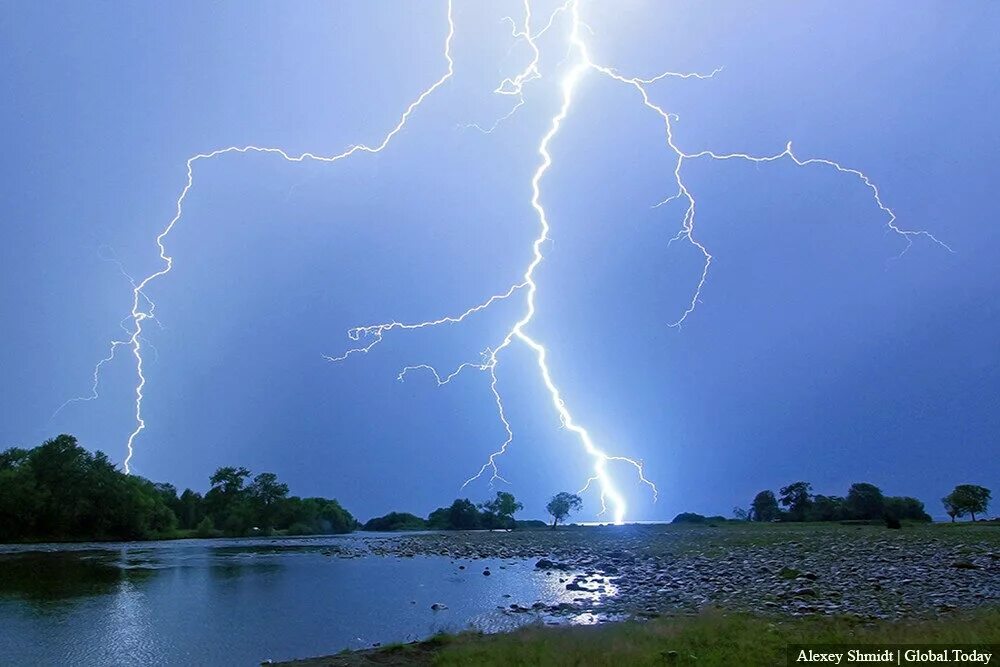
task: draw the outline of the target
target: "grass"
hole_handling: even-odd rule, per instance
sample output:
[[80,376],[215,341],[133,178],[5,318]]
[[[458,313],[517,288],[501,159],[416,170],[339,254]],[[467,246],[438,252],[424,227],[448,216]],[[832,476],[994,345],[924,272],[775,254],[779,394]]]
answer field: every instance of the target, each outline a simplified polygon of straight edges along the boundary
[[737,665],[749,667],[786,664],[785,652],[787,645],[795,643],[834,644],[929,644],[938,643],[995,644],[1000,642],[1000,607],[930,621],[864,623],[849,617],[774,618],[709,611],[696,616],[664,617],[645,622],[627,622],[589,627],[560,627],[530,626],[508,634],[486,635],[471,632],[454,635],[439,635],[426,641],[293,663],[299,667],[381,665],[497,666],[528,665],[562,666],[677,665]]

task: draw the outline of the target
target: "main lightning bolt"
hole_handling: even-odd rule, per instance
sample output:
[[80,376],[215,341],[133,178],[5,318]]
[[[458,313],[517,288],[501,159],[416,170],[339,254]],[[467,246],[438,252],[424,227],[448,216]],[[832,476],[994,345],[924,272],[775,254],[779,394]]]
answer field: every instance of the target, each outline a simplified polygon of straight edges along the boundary
[[741,153],[720,154],[710,151],[687,153],[678,148],[674,140],[672,122],[676,118],[650,100],[646,87],[666,78],[693,79],[710,79],[723,70],[720,66],[708,74],[665,72],[649,78],[627,77],[593,60],[580,30],[587,28],[579,16],[579,0],[569,0],[555,10],[542,30],[532,34],[530,2],[524,0],[524,26],[519,30],[513,19],[507,18],[514,38],[528,43],[532,53],[530,63],[516,76],[504,79],[494,92],[515,97],[516,102],[510,111],[487,128],[474,124],[469,126],[488,134],[524,106],[524,85],[542,78],[539,67],[540,51],[536,39],[551,28],[557,15],[565,11],[570,15],[569,46],[577,58],[561,79],[562,103],[536,148],[540,161],[531,179],[531,205],[538,219],[540,231],[533,244],[533,255],[521,282],[456,316],[408,324],[393,322],[350,329],[348,335],[353,340],[367,339],[367,343],[331,360],[342,361],[354,353],[367,353],[382,340],[385,333],[394,329],[417,329],[461,322],[499,300],[509,298],[518,290],[525,289],[525,312],[507,332],[499,344],[486,350],[480,363],[465,362],[447,375],[426,364],[405,367],[397,377],[400,381],[411,371],[425,370],[432,374],[438,386],[447,384],[465,370],[472,369],[487,372],[490,378],[490,387],[506,437],[500,447],[491,454],[477,473],[465,481],[462,488],[491,470],[490,482],[503,479],[497,465],[497,458],[504,454],[513,439],[513,432],[506,415],[496,373],[500,354],[515,341],[525,344],[534,354],[540,375],[563,427],[575,434],[593,463],[593,473],[579,492],[587,491],[594,482],[599,486],[603,514],[610,506],[616,525],[623,522],[627,507],[608,470],[608,463],[619,462],[632,466],[640,480],[652,489],[654,500],[657,494],[656,486],[645,477],[641,461],[608,453],[597,445],[587,430],[575,420],[553,378],[548,364],[546,347],[524,330],[535,316],[537,285],[533,275],[543,260],[542,248],[549,239],[550,223],[541,199],[541,182],[553,163],[550,147],[571,109],[577,85],[587,72],[593,71],[638,90],[645,106],[658,114],[664,123],[666,144],[676,157],[674,176],[677,192],[653,207],[658,207],[676,199],[686,200],[687,204],[680,231],[670,242],[685,239],[703,253],[704,265],[689,305],[672,326],[680,326],[697,307],[713,258],[707,247],[695,238],[695,198],[683,181],[681,172],[684,161],[705,157],[717,160],[740,159],[757,163],[769,162],[788,157],[798,166],[824,165],[858,178],[872,190],[876,206],[888,216],[887,227],[908,242],[900,255],[906,252],[915,237],[924,236],[951,251],[949,247],[928,232],[904,230],[896,225],[896,216],[882,201],[877,187],[865,174],[830,160],[815,158],[802,160],[793,153],[790,142],[782,153],[771,156],[757,157]]
[[[682,180],[683,162],[702,158],[767,163],[788,157],[797,166],[821,165],[856,178],[872,191],[875,204],[886,216],[887,228],[907,241],[899,256],[903,256],[917,237],[924,237],[951,251],[949,247],[927,231],[910,231],[897,226],[895,213],[883,203],[878,187],[863,172],[824,158],[801,159],[793,153],[790,142],[781,153],[766,156],[708,151],[686,152],[676,146],[672,124],[677,117],[650,100],[647,87],[665,78],[710,79],[722,71],[721,66],[708,74],[666,72],[647,78],[625,76],[593,60],[581,32],[590,28],[580,19],[579,0],[567,0],[553,11],[541,29],[533,32],[530,2],[524,0],[524,24],[519,28],[513,19],[507,17],[515,43],[525,42],[533,55],[525,69],[501,82],[493,92],[516,99],[510,111],[486,128],[476,124],[468,126],[490,134],[525,105],[524,88],[530,83],[541,79],[539,38],[551,29],[560,15],[569,15],[567,60],[573,59],[560,80],[561,103],[536,148],[539,161],[530,181],[530,205],[538,220],[539,232],[532,245],[532,257],[520,281],[460,313],[419,322],[388,322],[351,328],[346,335],[357,344],[338,356],[326,356],[329,361],[342,362],[355,355],[368,353],[392,331],[416,330],[460,323],[501,301],[524,296],[524,311],[495,345],[486,349],[478,362],[466,362],[446,374],[425,363],[404,367],[397,377],[401,382],[409,372],[424,371],[432,374],[438,386],[446,385],[467,369],[488,373],[490,391],[507,437],[463,487],[491,471],[490,483],[502,479],[497,462],[515,438],[499,388],[497,370],[501,354],[516,342],[524,345],[532,352],[543,383],[562,426],[575,435],[592,462],[593,470],[580,492],[598,484],[603,513],[610,510],[617,525],[623,522],[628,505],[609,474],[610,463],[631,465],[639,481],[649,486],[656,500],[657,487],[645,477],[641,461],[609,453],[596,444],[587,430],[574,418],[552,376],[546,347],[526,331],[536,312],[536,270],[544,259],[542,250],[550,237],[551,224],[542,202],[542,181],[554,162],[550,148],[572,108],[577,85],[591,71],[632,88],[641,96],[642,104],[663,119],[666,146],[676,158],[673,174],[676,191],[653,208],[678,200],[687,203],[679,232],[669,241],[685,240],[699,250],[704,258],[703,267],[687,308],[672,325],[679,326],[696,310],[714,258],[706,246],[695,238],[695,197]],[[94,367],[92,395],[71,400],[93,400],[102,366],[114,359],[116,348],[127,345],[134,355],[138,380],[135,391],[135,427],[128,439],[124,469],[128,473],[136,439],[145,427],[142,410],[146,379],[143,370],[143,322],[153,318],[154,305],[144,293],[151,282],[169,273],[174,260],[167,254],[164,241],[182,216],[184,202],[194,183],[193,164],[231,153],[270,153],[290,162],[314,161],[335,162],[359,152],[376,153],[382,151],[405,125],[420,104],[452,76],[454,64],[450,53],[454,27],[450,0],[447,13],[448,31],[443,51],[448,71],[421,93],[406,109],[397,123],[375,146],[356,145],[329,157],[306,153],[292,156],[281,149],[251,146],[224,148],[190,157],[187,162],[187,182],[176,202],[176,213],[156,239],[163,267],[137,283],[132,280],[133,295],[126,340],[112,340],[111,353]]]

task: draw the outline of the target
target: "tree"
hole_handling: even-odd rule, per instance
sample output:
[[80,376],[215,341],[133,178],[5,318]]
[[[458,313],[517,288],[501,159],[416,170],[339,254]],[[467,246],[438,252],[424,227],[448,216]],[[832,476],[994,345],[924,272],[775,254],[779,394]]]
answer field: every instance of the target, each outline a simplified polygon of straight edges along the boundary
[[884,514],[887,519],[906,520],[912,521],[929,522],[933,519],[925,511],[923,502],[915,498],[909,497],[886,497],[884,504]]
[[780,504],[788,509],[789,519],[796,521],[804,521],[811,506],[811,484],[803,481],[798,481],[780,489]]
[[413,530],[422,530],[427,528],[427,522],[423,519],[410,513],[400,512],[391,512],[383,516],[373,518],[365,523],[362,529],[366,531],[390,531]]
[[456,499],[449,509],[448,513],[449,523],[452,529],[461,530],[475,529],[480,527],[480,515],[478,510],[475,505],[469,499]]
[[433,529],[454,530],[464,530],[481,528],[483,524],[483,516],[474,504],[469,499],[456,499],[451,506],[444,508],[439,508],[431,513],[428,518],[428,527]]
[[567,492],[560,492],[550,499],[546,507],[547,512],[553,517],[552,529],[556,529],[557,524],[564,521],[572,511],[579,511],[582,507],[583,502],[579,495]]
[[750,520],[750,514],[747,510],[742,508],[738,506],[735,506],[732,511],[733,517],[736,520],[742,521],[746,521]]
[[953,493],[941,499],[945,509],[945,510],[953,523],[957,517],[961,517],[965,515],[965,511],[959,506],[954,498],[953,497]]
[[195,526],[195,536],[201,538],[206,538],[213,537],[216,533],[214,526],[210,517],[206,516]]
[[29,450],[16,448],[0,453],[0,540],[47,539],[148,539],[173,531],[177,520],[157,486],[140,477],[123,475],[102,452],[91,453],[79,445],[74,437],[63,434]]
[[846,501],[847,510],[852,519],[872,520],[882,518],[885,510],[885,501],[882,491],[875,485],[868,483],[854,483],[849,489]]
[[780,517],[780,512],[776,498],[773,492],[769,490],[763,490],[756,495],[751,504],[751,516],[752,520],[760,522],[768,522]]
[[205,506],[208,514],[212,517],[214,525],[223,529],[227,534],[235,536],[244,534],[253,524],[252,510],[247,505],[247,491],[245,483],[252,473],[248,468],[227,466],[218,468],[210,478],[211,487],[205,496]]
[[244,467],[235,467],[229,466],[218,468],[210,478],[210,483],[212,487],[210,491],[217,491],[219,495],[230,497],[235,497],[242,493],[246,479],[252,474],[250,470]]
[[287,484],[280,483],[274,473],[265,472],[257,475],[248,489],[250,501],[255,511],[257,522],[265,532],[271,530],[274,526],[279,505],[287,496],[289,490]]
[[252,472],[242,467],[221,467],[210,477],[212,487],[204,497],[188,488],[178,497],[175,485],[155,482],[120,472],[104,453],[87,451],[70,435],[60,435],[30,450],[13,448],[0,452],[0,541],[23,540],[107,540],[153,539],[174,533],[178,525],[201,536],[217,535],[220,527],[227,535],[243,535],[256,525],[268,530],[297,528],[293,532],[316,533],[344,533],[355,529],[358,521],[334,499],[287,497],[288,489],[273,473],[260,473],[247,485]]
[[954,521],[954,516],[963,516],[967,513],[971,515],[971,520],[975,522],[977,513],[986,514],[991,498],[991,491],[983,486],[969,484],[957,485],[951,493],[943,499],[945,506]]
[[515,497],[510,492],[498,491],[494,500],[485,502],[481,505],[482,509],[495,517],[498,525],[502,528],[513,529],[515,525],[514,514],[523,509],[523,504],[516,501]]
[[177,515],[181,528],[188,529],[192,529],[199,525],[205,517],[205,512],[203,504],[203,498],[200,494],[189,489],[185,489],[178,499],[177,507],[174,510]]
[[813,499],[809,516],[809,520],[816,521],[838,521],[847,518],[845,503],[844,498],[837,496],[816,495]]

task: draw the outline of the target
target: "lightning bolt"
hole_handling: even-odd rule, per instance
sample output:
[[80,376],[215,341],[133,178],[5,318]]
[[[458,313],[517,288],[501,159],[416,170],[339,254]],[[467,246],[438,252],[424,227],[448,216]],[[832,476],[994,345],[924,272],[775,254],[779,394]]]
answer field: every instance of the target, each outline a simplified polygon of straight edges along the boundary
[[444,46],[444,57],[447,63],[447,71],[410,103],[394,126],[374,145],[356,144],[337,154],[326,156],[309,152],[293,155],[280,148],[251,145],[232,146],[194,155],[186,161],[187,180],[175,204],[175,215],[155,239],[163,266],[137,283],[133,282],[132,303],[128,319],[133,324],[125,341],[115,340],[111,342],[111,354],[95,366],[93,390],[90,396],[69,400],[65,405],[76,400],[92,400],[97,397],[96,388],[101,367],[113,360],[116,348],[124,345],[130,349],[134,358],[137,380],[134,403],[135,426],[126,443],[127,454],[123,462],[124,471],[128,475],[134,452],[135,441],[146,427],[143,411],[144,391],[147,379],[144,373],[143,338],[143,323],[147,320],[154,320],[153,305],[145,296],[144,291],[153,282],[169,273],[173,266],[173,257],[167,254],[165,241],[182,217],[184,203],[194,184],[194,167],[196,163],[231,154],[261,153],[275,155],[289,162],[315,161],[325,163],[338,162],[359,153],[375,154],[385,149],[396,135],[403,130],[412,115],[423,101],[453,76],[454,64],[451,53],[454,28],[452,0],[448,0],[447,7],[448,30]]
[[410,371],[424,370],[432,374],[438,386],[447,384],[464,371],[471,369],[487,372],[490,377],[490,388],[507,438],[475,474],[464,482],[462,488],[491,470],[490,483],[502,479],[497,462],[514,439],[498,386],[497,369],[500,354],[516,341],[525,344],[534,354],[539,373],[562,426],[576,435],[593,464],[593,473],[578,493],[583,493],[596,483],[600,488],[601,514],[611,509],[616,524],[623,523],[627,505],[609,473],[608,463],[616,462],[631,465],[641,482],[651,487],[655,501],[658,489],[644,474],[642,462],[627,457],[609,454],[599,447],[585,428],[575,420],[553,378],[548,364],[546,347],[525,331],[535,314],[537,286],[533,275],[544,259],[542,248],[549,239],[550,223],[542,201],[541,182],[553,163],[550,147],[572,107],[576,87],[585,74],[592,71],[633,88],[640,94],[644,106],[657,113],[664,123],[666,144],[676,157],[674,174],[677,190],[675,194],[656,204],[655,208],[679,199],[687,201],[680,232],[669,242],[684,239],[698,249],[704,257],[703,268],[687,308],[671,326],[680,326],[695,310],[705,285],[713,258],[707,247],[695,238],[695,197],[685,184],[681,174],[684,161],[706,157],[716,160],[740,159],[757,163],[769,162],[788,157],[798,166],[824,165],[858,178],[872,190],[876,205],[887,217],[887,227],[908,242],[899,256],[908,250],[915,236],[924,236],[950,251],[949,247],[928,232],[904,230],[895,224],[896,216],[882,201],[878,188],[864,173],[823,158],[800,159],[792,151],[790,142],[782,152],[772,156],[757,157],[742,153],[721,154],[710,151],[686,153],[675,144],[672,123],[677,118],[650,100],[646,87],[667,78],[707,80],[722,72],[721,66],[708,73],[664,72],[649,78],[623,76],[611,68],[593,61],[581,30],[592,32],[579,16],[579,0],[569,0],[555,10],[542,30],[533,34],[530,2],[524,0],[524,26],[519,29],[513,19],[507,17],[514,39],[528,42],[533,58],[521,72],[502,81],[493,93],[515,97],[516,101],[511,110],[487,128],[477,124],[467,125],[489,135],[525,105],[524,86],[543,77],[539,68],[540,50],[535,40],[551,28],[557,16],[564,12],[570,14],[569,50],[576,52],[576,59],[561,79],[562,103],[536,148],[540,161],[531,179],[531,205],[538,219],[540,231],[533,244],[533,255],[520,283],[457,316],[410,324],[393,322],[352,329],[347,333],[352,340],[371,339],[366,345],[351,349],[333,361],[342,361],[353,353],[367,353],[383,339],[383,335],[392,329],[415,329],[459,322],[499,300],[511,297],[516,290],[525,289],[525,311],[495,347],[486,350],[480,363],[465,362],[447,375],[426,364],[405,367],[398,377],[401,382]]
[[[536,314],[536,270],[544,260],[543,250],[550,238],[551,224],[542,200],[542,182],[553,164],[551,148],[572,109],[578,84],[589,73],[601,75],[637,91],[643,105],[663,119],[665,146],[676,158],[673,176],[675,192],[652,207],[657,208],[678,200],[687,203],[678,233],[668,242],[686,241],[703,253],[703,267],[688,305],[672,326],[679,326],[697,309],[714,256],[695,236],[696,199],[683,180],[682,167],[687,160],[740,160],[760,164],[788,158],[797,166],[823,166],[858,179],[871,190],[876,205],[886,216],[886,227],[907,242],[899,256],[905,254],[917,237],[924,237],[951,252],[951,248],[928,232],[907,230],[897,226],[895,213],[883,203],[878,187],[863,172],[824,158],[801,158],[793,153],[790,141],[780,154],[757,156],[738,152],[684,151],[675,142],[673,124],[678,118],[652,101],[646,88],[666,78],[707,80],[724,71],[721,66],[708,73],[665,72],[648,78],[626,76],[592,58],[582,32],[594,33],[580,17],[579,0],[567,0],[550,14],[543,27],[534,32],[530,1],[523,0],[524,19],[520,27],[511,17],[505,17],[515,43],[527,43],[533,57],[518,74],[503,79],[493,92],[516,100],[510,111],[487,127],[476,124],[466,126],[490,134],[525,105],[525,86],[543,78],[540,65],[541,52],[537,40],[550,30],[563,14],[569,19],[566,64],[559,85],[562,100],[535,149],[539,160],[530,180],[530,205],[538,221],[539,231],[532,245],[532,255],[521,280],[460,313],[418,322],[392,321],[348,329],[347,338],[358,344],[337,356],[324,356],[330,362],[343,362],[353,356],[369,354],[390,333],[459,324],[499,302],[523,297],[523,313],[494,345],[483,351],[478,362],[464,362],[448,373],[424,363],[404,367],[396,378],[402,382],[410,372],[428,372],[441,387],[469,369],[488,374],[489,386],[506,438],[476,473],[465,481],[462,488],[491,471],[490,483],[503,480],[497,462],[515,439],[499,387],[497,370],[502,354],[517,342],[531,351],[552,406],[563,428],[575,435],[594,467],[580,493],[597,484],[603,513],[610,511],[616,524],[623,523],[628,506],[608,470],[613,463],[631,467],[639,482],[650,487],[655,502],[658,488],[644,475],[643,462],[603,450],[570,411],[548,365],[548,349],[526,330]],[[182,218],[184,202],[194,184],[194,164],[228,154],[271,153],[289,162],[315,161],[333,163],[359,153],[378,153],[387,147],[426,98],[453,76],[454,64],[450,49],[455,30],[450,0],[447,9],[448,30],[443,51],[448,70],[406,107],[396,125],[375,145],[354,145],[337,155],[323,156],[307,152],[294,156],[277,147],[233,146],[191,156],[187,161],[187,181],[176,201],[175,215],[155,239],[163,266],[138,282],[133,281],[132,303],[124,340],[112,340],[110,354],[95,366],[92,395],[68,401],[96,399],[100,369],[114,359],[116,349],[127,345],[135,360],[137,383],[135,389],[135,427],[128,439],[124,469],[128,473],[136,439],[146,427],[142,412],[146,378],[143,371],[143,322],[154,319],[154,305],[144,293],[149,284],[170,272],[174,259],[166,251],[165,240]]]

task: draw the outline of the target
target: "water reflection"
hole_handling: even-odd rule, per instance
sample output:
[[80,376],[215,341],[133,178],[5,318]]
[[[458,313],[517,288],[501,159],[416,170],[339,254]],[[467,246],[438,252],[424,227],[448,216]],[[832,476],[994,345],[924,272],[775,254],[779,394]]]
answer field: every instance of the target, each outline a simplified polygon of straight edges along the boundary
[[[307,540],[215,540],[129,545],[84,545],[5,548],[0,554],[0,625],[5,636],[0,645],[0,664],[258,664],[261,660],[304,657],[390,642],[422,638],[439,631],[475,628],[495,632],[538,620],[553,620],[546,606],[583,600],[598,608],[601,597],[615,594],[614,584],[596,573],[540,573],[529,560],[455,560],[438,556],[334,558],[345,537]],[[447,608],[432,610],[435,602]]]
[[124,567],[104,552],[57,553],[42,554],[0,555],[0,597],[10,597],[33,603],[40,609],[46,608],[46,603],[71,600],[77,598],[114,593],[123,581],[147,579],[153,572],[135,563],[131,563]]

